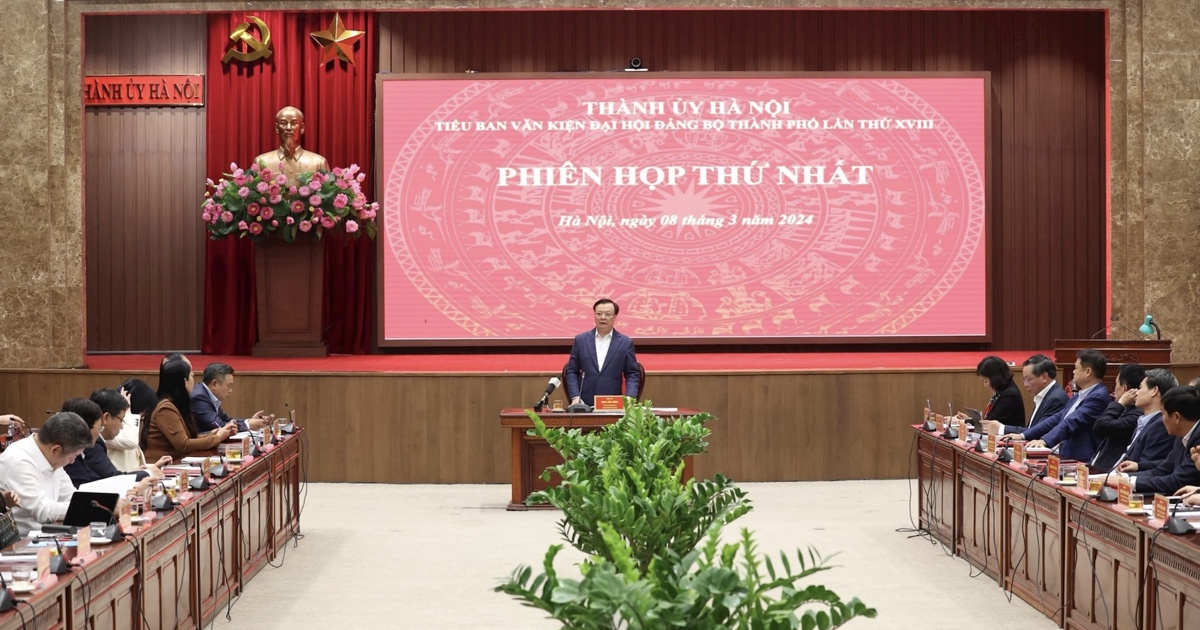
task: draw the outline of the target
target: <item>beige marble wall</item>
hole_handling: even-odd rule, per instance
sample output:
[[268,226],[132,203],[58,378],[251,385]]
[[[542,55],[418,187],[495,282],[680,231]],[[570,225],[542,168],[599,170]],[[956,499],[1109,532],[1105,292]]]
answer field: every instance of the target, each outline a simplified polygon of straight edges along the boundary
[[[1175,362],[1200,362],[1200,255],[1194,252],[1200,179],[1195,174],[1200,162],[1200,2],[1173,0],[798,0],[641,0],[618,5],[607,0],[382,0],[219,2],[168,0],[7,0],[4,13],[9,32],[24,35],[0,39],[0,129],[0,183],[0,222],[4,230],[0,254],[0,367],[41,367],[79,364],[83,360],[84,318],[81,201],[81,17],[82,13],[166,11],[273,9],[426,9],[632,7],[983,8],[1103,9],[1109,11],[1111,109],[1112,313],[1130,325],[1152,311],[1175,341]],[[44,194],[15,193],[13,184]]]

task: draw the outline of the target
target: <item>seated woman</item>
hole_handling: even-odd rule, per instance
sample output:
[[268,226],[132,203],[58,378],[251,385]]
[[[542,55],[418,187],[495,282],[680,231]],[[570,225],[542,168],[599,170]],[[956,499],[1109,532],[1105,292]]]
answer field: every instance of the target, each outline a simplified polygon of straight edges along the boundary
[[1025,416],[1024,401],[1012,375],[1012,370],[1002,358],[994,356],[986,356],[977,366],[976,374],[983,379],[983,385],[993,393],[981,414],[983,421],[994,420],[1006,425],[1025,426]]
[[107,441],[109,456],[116,467],[125,470],[134,470],[148,464],[140,447],[140,426],[142,422],[147,421],[158,401],[155,389],[141,379],[133,378],[122,383],[119,389],[129,402],[129,410],[124,417],[122,427],[116,438]]
[[157,393],[159,401],[151,413],[149,420],[142,422],[140,443],[146,459],[152,461],[164,456],[170,456],[175,463],[186,456],[216,455],[219,444],[236,433],[236,424],[232,422],[213,432],[200,435],[190,410],[190,393],[194,383],[192,364],[184,357],[173,358],[169,356],[160,366],[159,386]]

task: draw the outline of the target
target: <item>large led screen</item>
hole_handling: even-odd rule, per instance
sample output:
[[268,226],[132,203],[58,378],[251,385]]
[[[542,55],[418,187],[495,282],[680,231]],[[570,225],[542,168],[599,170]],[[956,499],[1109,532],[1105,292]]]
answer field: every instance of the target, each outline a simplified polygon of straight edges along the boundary
[[611,73],[552,76],[456,76],[380,79],[378,93],[378,180],[382,204],[380,238],[380,344],[562,341],[591,326],[590,306],[598,297],[620,303],[619,329],[641,341],[678,342],[957,340],[987,338],[986,75],[778,76]]

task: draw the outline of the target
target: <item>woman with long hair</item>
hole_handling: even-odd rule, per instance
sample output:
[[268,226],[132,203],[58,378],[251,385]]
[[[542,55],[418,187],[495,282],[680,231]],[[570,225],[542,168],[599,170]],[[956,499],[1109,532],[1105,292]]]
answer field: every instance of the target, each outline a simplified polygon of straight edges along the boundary
[[165,455],[177,462],[185,456],[216,455],[218,445],[236,433],[236,424],[232,422],[217,430],[206,434],[200,434],[191,413],[190,392],[194,384],[192,365],[186,357],[169,355],[160,365],[159,384],[157,392],[158,402],[151,413],[149,420],[142,423],[140,441],[147,460],[153,461]]

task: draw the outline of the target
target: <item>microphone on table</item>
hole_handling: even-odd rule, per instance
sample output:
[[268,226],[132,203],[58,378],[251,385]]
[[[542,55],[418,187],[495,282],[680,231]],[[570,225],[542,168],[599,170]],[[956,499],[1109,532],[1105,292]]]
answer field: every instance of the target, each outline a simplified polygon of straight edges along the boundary
[[160,481],[160,486],[163,491],[163,494],[151,497],[151,508],[156,511],[170,511],[173,507],[173,503],[170,496],[167,492],[164,481]]
[[1194,489],[1193,491],[1180,496],[1180,500],[1173,507],[1165,525],[1166,530],[1170,533],[1178,535],[1190,533],[1196,529],[1184,519],[1177,516],[1177,512],[1185,499],[1197,493]]
[[51,558],[49,569],[50,573],[57,575],[61,575],[71,573],[70,565],[66,558],[62,547],[56,536],[52,538],[57,549],[57,555]]
[[117,521],[117,516],[115,512],[104,505],[95,500],[91,500],[90,504],[92,508],[97,508],[110,515],[109,521],[103,533],[103,537],[111,541],[123,540],[125,535]]
[[218,452],[219,460],[219,464],[215,466],[210,467],[209,472],[209,476],[217,478],[222,478],[226,476],[228,472],[223,455]]
[[937,425],[933,418],[933,413],[931,403],[928,398],[926,402],[926,407],[929,411],[929,413],[925,419],[922,427],[924,431],[934,433],[937,429]]
[[942,438],[951,440],[955,440],[959,438],[959,429],[953,425],[950,420],[954,416],[952,403],[947,402],[949,414],[947,422],[946,429],[941,435]]
[[1124,454],[1106,474],[1102,481],[1101,486],[1096,495],[1096,500],[1100,502],[1114,502],[1118,500],[1118,494],[1117,490],[1107,486],[1107,481],[1110,476],[1125,459]]
[[550,378],[547,386],[541,399],[534,404],[533,409],[536,412],[540,412],[544,407],[547,404],[549,396],[561,385],[561,379],[557,377]]
[[9,586],[8,582],[4,579],[2,574],[0,574],[0,587],[3,587],[0,591],[0,612],[7,612],[13,610],[16,604],[15,597]]
[[294,433],[296,428],[295,425],[295,410],[291,408],[289,404],[285,402],[286,415],[288,416],[289,422],[279,427],[282,432],[289,435]]

